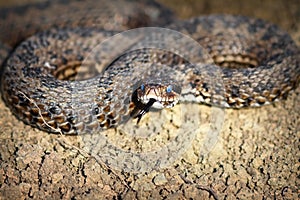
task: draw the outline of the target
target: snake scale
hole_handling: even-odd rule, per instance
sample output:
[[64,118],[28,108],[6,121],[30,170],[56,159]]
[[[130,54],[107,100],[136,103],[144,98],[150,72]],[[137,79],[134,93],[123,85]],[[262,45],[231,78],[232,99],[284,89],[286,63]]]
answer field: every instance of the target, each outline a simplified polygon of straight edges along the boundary
[[[49,132],[59,131],[65,134],[76,134],[115,127],[131,116],[138,117],[138,123],[142,116],[148,112],[151,107],[161,108],[174,106],[179,101],[190,101],[223,107],[236,108],[261,106],[282,99],[286,99],[290,91],[296,88],[300,80],[299,49],[288,34],[274,25],[261,20],[241,16],[221,15],[204,16],[177,22],[170,11],[157,3],[149,0],[145,1],[77,1],[55,0],[1,10],[0,58],[2,63],[1,80],[2,97],[8,106],[17,117],[26,123]],[[203,57],[203,63],[195,63],[176,54],[162,49],[141,48],[126,52],[116,57],[102,56],[103,52],[97,52],[93,59],[97,63],[83,63],[98,44],[124,30],[145,26],[162,26],[182,33],[194,39],[206,51],[195,52],[199,57]],[[95,65],[105,66],[105,70],[99,74],[95,70]],[[133,38],[125,38],[118,45]]]

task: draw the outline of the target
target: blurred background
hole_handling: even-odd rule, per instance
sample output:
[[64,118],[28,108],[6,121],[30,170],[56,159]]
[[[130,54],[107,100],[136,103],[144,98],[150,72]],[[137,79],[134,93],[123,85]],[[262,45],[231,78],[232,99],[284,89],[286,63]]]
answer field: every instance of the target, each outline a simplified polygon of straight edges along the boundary
[[[279,25],[286,30],[292,32],[299,29],[300,19],[300,5],[299,0],[253,0],[249,1],[229,0],[156,0],[174,11],[179,18],[189,18],[195,16],[208,14],[215,13],[222,13],[237,14],[249,16],[253,16],[265,19]],[[22,5],[31,2],[45,1],[43,0],[0,0],[0,7],[7,7],[15,5]]]

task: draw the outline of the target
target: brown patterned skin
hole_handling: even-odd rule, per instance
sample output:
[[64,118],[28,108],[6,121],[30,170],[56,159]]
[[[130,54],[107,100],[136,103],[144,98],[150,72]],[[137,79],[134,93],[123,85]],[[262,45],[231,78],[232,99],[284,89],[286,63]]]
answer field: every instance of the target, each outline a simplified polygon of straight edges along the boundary
[[[190,35],[202,46],[213,60],[215,65],[221,66],[217,81],[213,79],[214,87],[210,89],[205,89],[205,86],[209,80],[209,76],[197,73],[199,77],[195,78],[194,84],[196,88],[195,96],[201,95],[201,91],[209,93],[207,103],[223,107],[231,107],[235,108],[260,106],[266,104],[282,99],[286,99],[289,91],[296,88],[299,83],[300,77],[300,52],[297,46],[286,32],[280,29],[275,25],[259,19],[254,19],[241,16],[219,15],[212,15],[212,16],[196,18],[188,21],[174,23],[170,28],[177,30]],[[218,83],[222,88],[216,89]]]
[[[33,36],[19,45],[4,64],[1,82],[2,97],[16,116],[25,122],[46,131],[53,132],[57,131],[67,134],[78,134],[115,127],[143,108],[143,104],[136,99],[135,92],[143,83],[173,85],[180,83],[181,91],[180,97],[181,101],[190,101],[225,107],[235,108],[259,106],[286,98],[289,92],[297,86],[300,78],[299,60],[299,50],[288,34],[273,25],[260,20],[238,16],[220,15],[201,17],[181,22],[175,22],[167,27],[189,35],[199,43],[203,51],[196,52],[198,57],[203,57],[204,63],[197,63],[193,57],[183,58],[171,52],[157,49],[135,49],[118,57],[110,57],[102,51],[93,51],[95,47],[107,38],[126,28],[155,24],[159,26],[166,11],[150,1],[143,5],[148,9],[147,5],[160,11],[161,17],[154,19],[145,12],[136,14],[137,3],[121,4],[119,0],[116,7],[107,6],[102,16],[92,12],[93,4],[75,11],[86,13],[85,9],[89,10],[88,14],[80,15],[85,17],[65,16],[60,20],[54,17],[53,24],[58,23],[54,26],[49,26],[52,22],[46,22],[46,26],[39,26],[45,17],[36,18],[39,22],[31,26],[31,22],[27,21],[31,34],[40,30],[45,30]],[[14,34],[10,43],[5,35],[1,39],[8,45],[13,46],[29,34]],[[61,2],[42,6],[47,16],[54,16],[48,9],[62,8],[65,4]],[[13,12],[11,16],[7,10],[2,18],[24,24]],[[25,7],[21,16],[31,12],[35,16],[37,11],[29,7]],[[108,66],[101,74],[96,71],[97,65]],[[162,37],[160,42],[166,42],[170,39]],[[124,42],[135,38],[124,38]],[[144,41],[136,41],[142,45]],[[187,54],[193,49],[187,49]],[[134,16],[141,16],[134,20]]]

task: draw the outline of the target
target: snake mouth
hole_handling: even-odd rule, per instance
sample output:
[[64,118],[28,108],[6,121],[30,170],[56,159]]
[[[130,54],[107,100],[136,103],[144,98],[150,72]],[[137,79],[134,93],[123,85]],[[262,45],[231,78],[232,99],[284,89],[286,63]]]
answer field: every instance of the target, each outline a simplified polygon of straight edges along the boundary
[[151,98],[148,102],[140,111],[135,117],[136,119],[137,117],[137,123],[138,125],[140,121],[143,116],[148,112],[149,112],[150,109],[156,101],[155,99]]

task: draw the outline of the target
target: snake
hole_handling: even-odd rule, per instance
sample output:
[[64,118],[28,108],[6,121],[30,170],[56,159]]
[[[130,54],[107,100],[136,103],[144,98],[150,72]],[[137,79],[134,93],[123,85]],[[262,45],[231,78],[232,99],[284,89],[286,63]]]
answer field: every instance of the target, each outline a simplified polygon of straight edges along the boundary
[[[177,20],[169,9],[153,1],[92,1],[77,1],[56,0],[16,7],[1,9],[0,59],[1,63],[1,92],[3,100],[17,118],[32,126],[48,132],[60,132],[64,134],[79,134],[104,130],[115,127],[132,117],[137,119],[137,124],[152,108],[159,109],[170,108],[179,103],[192,102],[227,108],[238,108],[257,107],[275,102],[287,98],[289,93],[298,86],[300,78],[300,59],[299,48],[288,33],[273,24],[260,19],[236,15],[217,14],[197,17],[185,20]],[[97,46],[125,30],[149,26],[164,27],[168,34],[170,29],[180,34],[170,39],[163,34],[157,33],[150,28],[146,29],[149,33],[146,39],[128,36],[111,44],[103,45],[97,50]],[[195,49],[188,46],[182,51],[176,51],[186,44],[184,39],[181,43],[181,38],[189,37],[201,48]],[[159,49],[145,46],[145,41],[157,41]],[[114,53],[127,41],[130,47],[124,52]],[[164,45],[173,46],[173,49],[166,49]],[[96,70],[100,65],[102,72]]]

